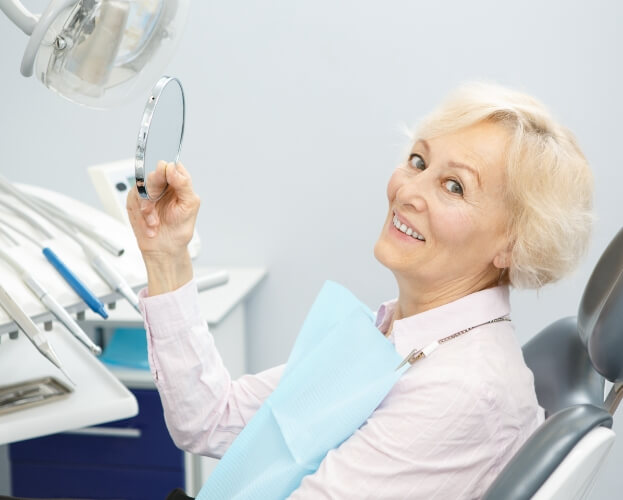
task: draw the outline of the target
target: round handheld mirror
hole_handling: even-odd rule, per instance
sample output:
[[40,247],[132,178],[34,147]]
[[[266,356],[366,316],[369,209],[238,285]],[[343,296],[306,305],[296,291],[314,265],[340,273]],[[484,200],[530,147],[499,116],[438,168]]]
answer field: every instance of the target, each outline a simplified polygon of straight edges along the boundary
[[156,201],[164,195],[167,187],[165,169],[157,170],[157,166],[160,161],[178,163],[184,131],[185,113],[185,101],[183,89],[180,81],[175,77],[163,76],[156,83],[146,104],[138,137],[135,159],[135,174],[137,190],[142,198]]

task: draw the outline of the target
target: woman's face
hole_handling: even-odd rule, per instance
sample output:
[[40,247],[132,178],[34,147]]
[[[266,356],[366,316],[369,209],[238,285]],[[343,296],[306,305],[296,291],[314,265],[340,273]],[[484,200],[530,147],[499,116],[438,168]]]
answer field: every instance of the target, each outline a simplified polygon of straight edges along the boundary
[[389,181],[387,192],[389,207],[387,218],[375,247],[375,257],[396,275],[398,281],[431,290],[462,289],[469,291],[487,286],[498,279],[501,268],[508,266],[508,243],[506,236],[507,209],[504,202],[505,154],[509,135],[503,127],[491,122],[482,122],[464,129],[428,140],[418,140],[413,146],[407,161],[396,169]]

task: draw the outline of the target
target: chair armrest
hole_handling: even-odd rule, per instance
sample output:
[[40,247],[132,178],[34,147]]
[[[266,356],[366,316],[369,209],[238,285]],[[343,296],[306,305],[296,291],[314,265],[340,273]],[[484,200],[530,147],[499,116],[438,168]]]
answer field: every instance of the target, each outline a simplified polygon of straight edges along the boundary
[[483,500],[527,500],[533,496],[579,441],[592,429],[598,426],[612,427],[613,417],[605,410],[589,404],[574,406],[560,410],[549,418],[537,429],[505,467],[484,495]]

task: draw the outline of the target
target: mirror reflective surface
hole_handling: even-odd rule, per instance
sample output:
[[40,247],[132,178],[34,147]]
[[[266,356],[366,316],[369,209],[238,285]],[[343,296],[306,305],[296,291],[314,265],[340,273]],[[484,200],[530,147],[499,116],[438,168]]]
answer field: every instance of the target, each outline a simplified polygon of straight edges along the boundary
[[155,201],[161,198],[167,187],[163,166],[157,171],[158,163],[162,161],[167,162],[178,162],[184,130],[185,110],[185,101],[183,89],[180,81],[173,77],[163,76],[154,87],[146,105],[139,133],[135,159],[135,166],[136,186],[141,197],[150,200]]

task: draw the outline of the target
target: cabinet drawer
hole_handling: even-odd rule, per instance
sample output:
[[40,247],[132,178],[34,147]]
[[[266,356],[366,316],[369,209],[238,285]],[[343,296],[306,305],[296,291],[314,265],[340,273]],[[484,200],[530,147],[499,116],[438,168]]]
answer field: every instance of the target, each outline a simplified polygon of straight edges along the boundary
[[60,433],[55,435],[23,441],[10,445],[10,458],[13,463],[25,462],[32,463],[47,463],[56,465],[69,464],[90,464],[100,466],[124,466],[157,467],[183,469],[183,452],[174,445],[167,431],[157,390],[132,390],[138,401],[139,414],[132,418],[108,423],[87,429],[88,434]]
[[13,494],[22,497],[78,499],[164,500],[169,492],[177,487],[184,487],[184,472],[165,469],[149,469],[134,467],[103,468],[77,465],[69,467],[64,467],[51,464],[18,464],[12,470],[12,486]]

